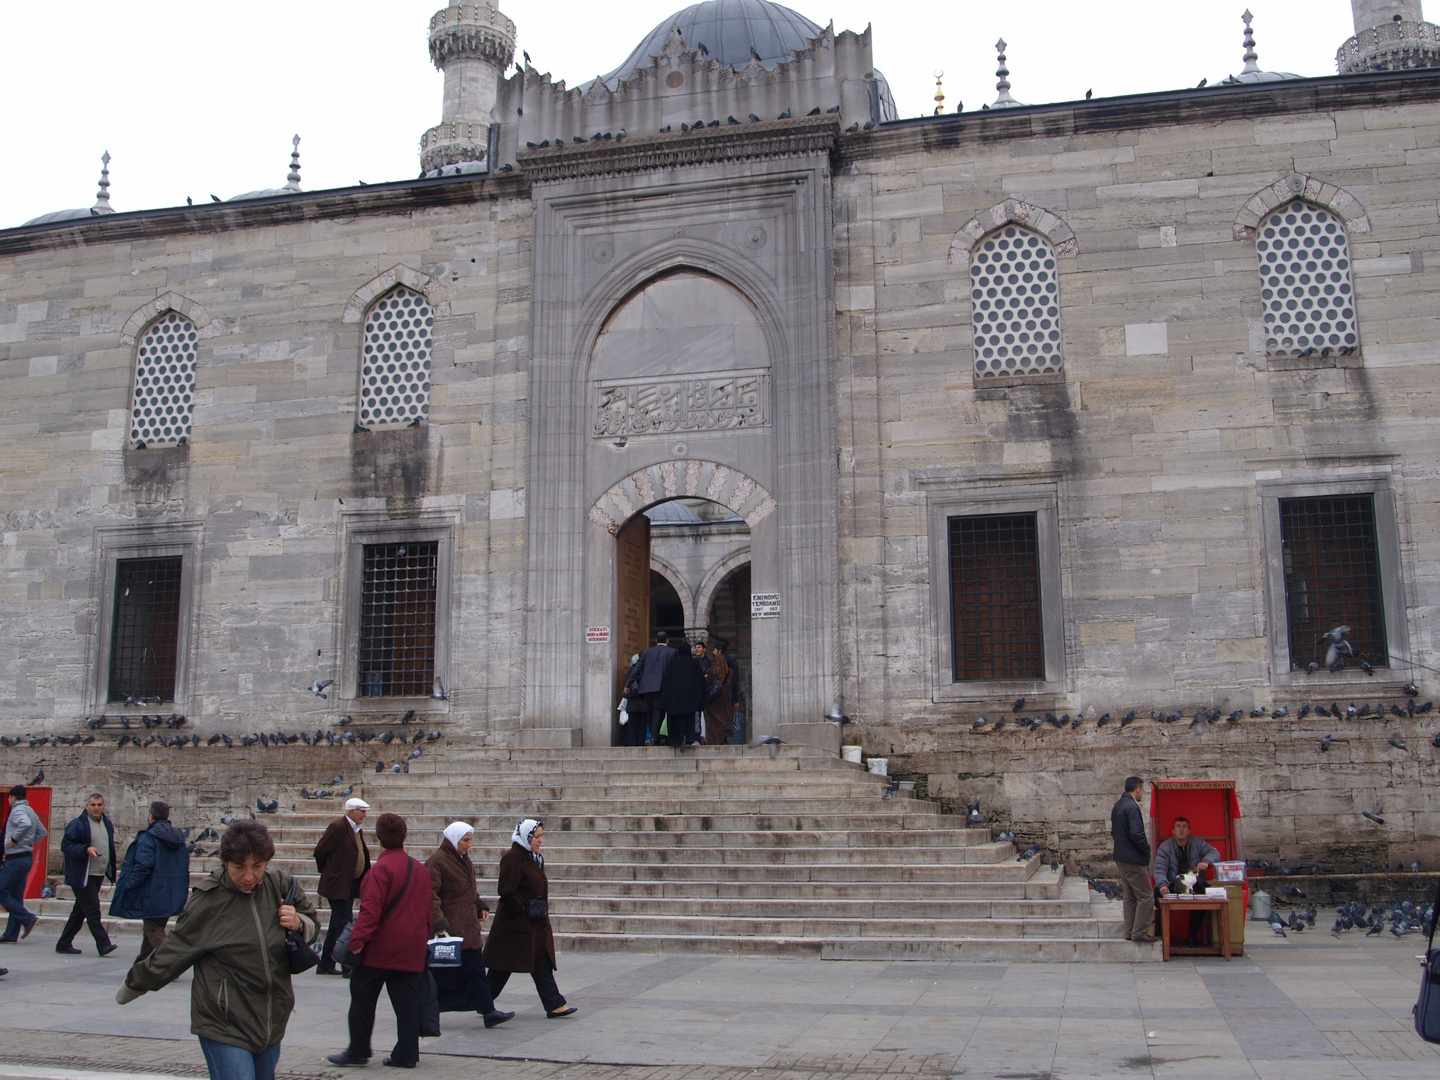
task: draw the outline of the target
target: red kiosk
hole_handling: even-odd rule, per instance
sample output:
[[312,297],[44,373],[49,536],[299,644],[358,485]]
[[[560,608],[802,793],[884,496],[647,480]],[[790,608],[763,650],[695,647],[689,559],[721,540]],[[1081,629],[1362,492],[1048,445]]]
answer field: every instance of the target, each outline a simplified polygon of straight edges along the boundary
[[[1192,835],[1205,840],[1219,852],[1223,861],[1243,862],[1245,857],[1240,813],[1234,780],[1159,780],[1152,782],[1149,817],[1152,845],[1151,872],[1153,881],[1154,855],[1161,843],[1171,835],[1176,817],[1188,818]],[[1248,908],[1248,885],[1242,868],[1234,881],[1212,880],[1213,887],[1224,887],[1229,895],[1230,936],[1234,953],[1243,953],[1245,916]],[[1188,930],[1189,914],[1175,911],[1171,914],[1172,934],[1183,940]]]
[[[45,786],[27,787],[27,802],[49,834],[36,843],[33,850],[34,862],[27,878],[23,895],[25,899],[39,899],[47,874],[49,849],[53,834],[50,818],[51,814],[52,788]],[[10,809],[10,799],[8,789],[0,790],[0,823],[7,821]]]

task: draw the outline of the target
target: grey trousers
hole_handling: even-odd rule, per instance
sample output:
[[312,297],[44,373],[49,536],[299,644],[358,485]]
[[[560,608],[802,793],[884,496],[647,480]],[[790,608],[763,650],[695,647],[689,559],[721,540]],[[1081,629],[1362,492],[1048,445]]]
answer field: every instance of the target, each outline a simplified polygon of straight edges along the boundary
[[1147,865],[1117,862],[1120,878],[1120,889],[1122,897],[1122,915],[1124,936],[1131,940],[1153,935],[1154,915],[1154,895]]

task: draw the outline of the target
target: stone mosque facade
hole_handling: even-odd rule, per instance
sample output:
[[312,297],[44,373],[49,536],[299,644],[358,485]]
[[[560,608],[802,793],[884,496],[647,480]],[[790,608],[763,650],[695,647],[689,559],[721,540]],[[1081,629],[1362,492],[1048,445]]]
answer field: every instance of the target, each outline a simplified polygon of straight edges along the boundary
[[[719,619],[745,640],[748,733],[836,748],[847,734],[927,779],[930,795],[1035,803],[1058,822],[1130,773],[1238,777],[1243,805],[1278,837],[1338,838],[1362,804],[1423,845],[1437,835],[1431,714],[1411,710],[1440,692],[1440,382],[1440,35],[1415,0],[1353,0],[1356,36],[1339,47],[1336,75],[1309,79],[1263,70],[1247,13],[1239,71],[1190,90],[1027,106],[1013,98],[1002,50],[996,102],[981,109],[901,120],[864,34],[824,27],[770,0],[706,0],[659,24],[615,71],[573,88],[514,60],[515,24],[490,3],[451,3],[430,21],[430,54],[445,76],[442,122],[422,135],[420,179],[305,192],[296,152],[286,185],[203,206],[115,212],[104,176],[97,205],[0,231],[0,338],[4,639],[0,643],[0,733],[71,733],[93,714],[186,713],[197,732],[392,722],[408,709],[458,738],[515,746],[610,746],[620,672],[654,630],[653,574],[666,580],[692,633]],[[1342,624],[1347,644],[1332,672],[1319,636]],[[1083,719],[1073,728],[1012,722],[1049,713]],[[840,694],[850,727],[823,719]]]

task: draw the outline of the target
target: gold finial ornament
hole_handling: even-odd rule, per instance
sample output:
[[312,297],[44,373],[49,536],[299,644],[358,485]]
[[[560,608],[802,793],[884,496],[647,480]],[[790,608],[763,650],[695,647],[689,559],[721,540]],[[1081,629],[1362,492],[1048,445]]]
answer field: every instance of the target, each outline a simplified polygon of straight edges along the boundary
[[943,69],[938,69],[934,72],[934,76],[936,83],[936,91],[934,97],[936,104],[934,112],[935,117],[941,115],[943,111],[943,103],[945,99],[941,81],[944,75]]

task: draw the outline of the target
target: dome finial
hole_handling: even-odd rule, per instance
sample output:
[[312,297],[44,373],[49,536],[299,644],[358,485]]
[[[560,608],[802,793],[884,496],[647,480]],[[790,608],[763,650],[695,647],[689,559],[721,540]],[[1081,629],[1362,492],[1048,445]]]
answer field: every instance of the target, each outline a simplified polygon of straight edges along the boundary
[[97,199],[91,210],[92,214],[114,213],[113,209],[110,204],[108,190],[110,186],[108,171],[108,164],[111,159],[107,149],[102,156],[102,167],[97,194]]
[[996,42],[998,65],[996,73],[998,95],[991,108],[1017,107],[1022,104],[1014,99],[1010,93],[1011,84],[1008,80],[1009,71],[1006,65],[1006,54],[1007,44],[1002,38]]
[[936,103],[934,115],[938,116],[942,114],[945,97],[942,86],[942,81],[944,74],[943,69],[937,69],[934,74],[936,85],[936,91],[934,97]]
[[1251,26],[1253,16],[1247,8],[1241,18],[1245,26],[1244,39],[1245,52],[1243,56],[1244,66],[1241,74],[1254,73],[1259,72],[1258,62],[1258,55],[1256,51],[1254,35]]
[[298,147],[301,140],[300,135],[294,134],[292,141],[292,151],[290,167],[290,171],[287,176],[286,190],[298,192],[302,190],[300,184],[300,168]]

